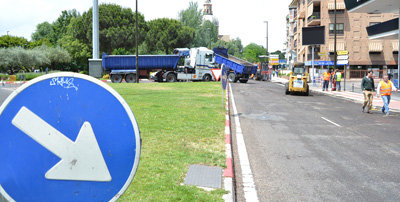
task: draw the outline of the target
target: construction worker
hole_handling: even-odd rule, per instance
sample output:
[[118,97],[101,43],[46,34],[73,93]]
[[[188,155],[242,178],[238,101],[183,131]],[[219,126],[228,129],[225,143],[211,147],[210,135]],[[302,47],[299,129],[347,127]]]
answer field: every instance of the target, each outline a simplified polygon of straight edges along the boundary
[[341,82],[342,74],[338,69],[335,75],[336,84],[337,88],[337,91],[341,91]]
[[326,91],[324,90],[328,91],[329,85],[329,81],[331,76],[330,69],[327,70],[327,71],[323,73],[323,89],[321,90]]
[[373,97],[373,92],[375,91],[375,87],[373,77],[373,71],[371,70],[369,70],[367,76],[365,76],[362,80],[361,84],[361,88],[363,92],[364,96],[364,103],[362,108],[362,112],[364,112],[367,105],[368,103],[368,108],[367,113],[371,113],[370,110],[372,109]]
[[383,104],[384,104],[382,108],[382,113],[386,115],[384,116],[388,116],[389,114],[389,105],[391,97],[391,92],[393,91],[397,91],[396,87],[395,87],[389,79],[388,75],[386,75],[382,78],[384,79],[378,84],[377,91],[377,97],[378,99],[380,95],[382,98]]

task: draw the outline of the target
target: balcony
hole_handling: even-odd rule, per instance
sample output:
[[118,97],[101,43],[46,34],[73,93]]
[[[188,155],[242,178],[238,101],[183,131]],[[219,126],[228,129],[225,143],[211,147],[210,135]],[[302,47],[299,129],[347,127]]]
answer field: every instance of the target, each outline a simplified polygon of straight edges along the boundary
[[321,18],[320,14],[322,13],[319,12],[313,12],[312,15],[309,16],[307,20],[308,24],[308,26],[313,26],[320,25],[321,23]]

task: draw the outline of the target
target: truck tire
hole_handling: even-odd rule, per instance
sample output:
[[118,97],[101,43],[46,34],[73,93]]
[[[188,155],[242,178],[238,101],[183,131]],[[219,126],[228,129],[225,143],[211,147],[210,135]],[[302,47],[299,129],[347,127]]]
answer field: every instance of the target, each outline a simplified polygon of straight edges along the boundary
[[136,74],[127,74],[125,77],[125,81],[128,83],[136,83]]
[[309,96],[309,85],[307,83],[307,87],[306,91],[305,96]]
[[211,81],[212,78],[211,75],[207,74],[206,73],[203,77],[203,81]]
[[289,88],[289,83],[286,83],[285,86],[285,95],[288,95],[290,93]]
[[177,80],[176,75],[173,73],[169,73],[166,78],[167,82],[176,82]]
[[247,83],[249,81],[247,80],[239,80],[240,83]]
[[228,74],[228,81],[232,83],[238,82],[237,81],[235,73],[231,72],[229,73]]
[[120,74],[113,74],[112,73],[111,78],[112,83],[121,83],[123,78],[124,77]]

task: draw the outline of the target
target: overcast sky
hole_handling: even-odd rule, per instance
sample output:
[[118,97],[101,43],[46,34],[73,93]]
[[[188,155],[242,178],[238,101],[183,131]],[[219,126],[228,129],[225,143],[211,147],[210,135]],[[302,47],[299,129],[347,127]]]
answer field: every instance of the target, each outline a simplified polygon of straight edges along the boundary
[[[266,47],[266,25],[264,21],[269,21],[269,51],[282,50],[284,47],[286,27],[285,18],[288,13],[288,6],[291,0],[212,0],[214,16],[220,21],[220,34],[229,35],[233,38],[239,37],[242,41],[243,45],[247,45],[252,42]],[[81,14],[86,11],[92,6],[93,0],[1,0],[0,13],[0,35],[6,35],[8,30],[10,35],[18,36],[22,36],[30,40],[30,36],[36,30],[36,25],[45,21],[51,23],[57,19],[63,10],[77,9]],[[138,0],[138,6],[139,12],[144,14],[146,20],[150,20],[164,17],[177,19],[179,11],[187,8],[191,0]],[[104,3],[114,3],[135,10],[135,0],[99,0],[99,4]],[[204,0],[192,0],[198,3],[200,8],[203,8]]]

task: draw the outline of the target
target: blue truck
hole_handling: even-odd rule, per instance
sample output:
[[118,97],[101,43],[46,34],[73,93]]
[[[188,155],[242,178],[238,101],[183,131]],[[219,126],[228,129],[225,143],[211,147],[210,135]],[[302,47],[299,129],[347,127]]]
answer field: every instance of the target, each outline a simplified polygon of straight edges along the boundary
[[[173,55],[139,55],[139,77],[149,77],[151,72],[155,73],[154,80],[160,82],[165,81],[169,82],[182,81],[209,81],[216,80],[213,71],[215,71],[213,57],[213,51],[206,48],[193,48],[192,49],[184,48],[175,49]],[[136,82],[136,55],[112,55],[102,54],[102,65],[106,74],[110,74],[111,81],[114,83],[120,83],[124,78],[127,83],[132,83]]]
[[213,49],[215,56],[215,63],[219,64],[220,66],[225,65],[228,69],[228,78],[229,82],[233,82],[233,83],[238,81],[242,83],[247,83],[248,79],[249,79],[250,75],[258,73],[257,72],[257,70],[258,66],[256,65],[228,54],[228,49],[218,47]]
[[[120,83],[124,78],[127,83],[132,83],[136,82],[136,55],[108,55],[104,53],[102,56],[102,65],[105,73],[110,74],[110,78],[113,83]],[[176,71],[178,63],[181,57],[180,55],[139,55],[139,75],[147,75],[155,70],[164,71]]]

